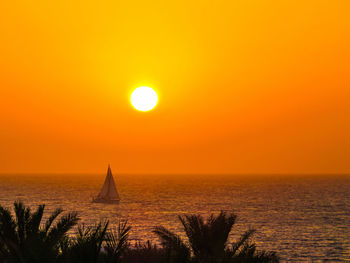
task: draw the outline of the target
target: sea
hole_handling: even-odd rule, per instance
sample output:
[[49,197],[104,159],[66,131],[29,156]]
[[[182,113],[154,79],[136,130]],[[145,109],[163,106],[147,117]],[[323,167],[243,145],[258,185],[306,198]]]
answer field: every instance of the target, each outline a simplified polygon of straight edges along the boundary
[[204,217],[224,211],[237,214],[237,220],[230,235],[229,242],[233,242],[248,229],[253,228],[257,231],[253,239],[259,249],[277,252],[282,262],[339,262],[350,261],[350,176],[346,175],[132,175],[114,174],[121,200],[119,204],[100,204],[91,202],[92,197],[98,193],[104,182],[105,174],[93,175],[89,174],[69,175],[52,174],[28,175],[10,174],[12,175],[0,175],[0,206],[12,208],[14,200],[21,200],[33,209],[40,204],[46,204],[46,218],[56,207],[62,207],[65,212],[77,211],[81,219],[80,224],[94,225],[100,221],[109,220],[111,228],[115,229],[120,221],[126,221],[131,225],[130,242],[143,242],[151,239],[156,245],[158,241],[152,231],[155,226],[164,226],[185,238],[178,216],[189,214],[199,214]]

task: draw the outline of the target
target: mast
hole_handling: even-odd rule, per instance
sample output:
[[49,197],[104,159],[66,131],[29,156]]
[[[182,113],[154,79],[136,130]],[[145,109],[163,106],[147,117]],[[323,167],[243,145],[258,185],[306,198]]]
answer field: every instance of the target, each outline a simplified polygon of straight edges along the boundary
[[109,197],[110,193],[109,195],[110,191],[110,187],[112,176],[110,165],[111,164],[108,164],[108,168],[107,173],[106,180],[108,179],[107,191],[106,196]]
[[108,186],[108,198],[112,199],[116,199],[119,200],[119,196],[114,180],[111,170],[110,166],[109,166],[107,174],[108,174],[109,183]]

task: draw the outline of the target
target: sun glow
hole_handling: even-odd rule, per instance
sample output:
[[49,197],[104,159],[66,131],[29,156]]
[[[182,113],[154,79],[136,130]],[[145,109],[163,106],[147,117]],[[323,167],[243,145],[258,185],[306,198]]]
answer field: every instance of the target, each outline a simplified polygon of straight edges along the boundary
[[146,86],[141,86],[143,87],[136,88],[133,92],[131,96],[131,103],[135,109],[145,112],[151,110],[157,105],[158,99],[157,93],[151,88]]

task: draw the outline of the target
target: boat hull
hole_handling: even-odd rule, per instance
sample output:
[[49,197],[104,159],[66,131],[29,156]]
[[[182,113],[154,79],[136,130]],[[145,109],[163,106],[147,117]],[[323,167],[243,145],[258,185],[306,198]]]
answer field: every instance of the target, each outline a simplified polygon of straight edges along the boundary
[[104,199],[96,198],[92,200],[93,203],[97,203],[112,204],[116,204],[120,202],[120,200],[118,199]]

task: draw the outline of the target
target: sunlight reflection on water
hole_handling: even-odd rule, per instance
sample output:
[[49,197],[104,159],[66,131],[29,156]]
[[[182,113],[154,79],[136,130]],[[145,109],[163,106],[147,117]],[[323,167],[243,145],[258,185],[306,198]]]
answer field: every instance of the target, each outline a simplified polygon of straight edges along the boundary
[[67,211],[78,211],[81,218],[81,223],[94,224],[100,220],[110,219],[111,227],[115,227],[119,219],[128,220],[132,227],[131,240],[156,240],[151,231],[154,226],[162,225],[183,235],[177,216],[183,214],[194,213],[206,216],[221,210],[234,211],[238,216],[238,220],[230,239],[234,240],[244,231],[251,227],[258,230],[255,240],[260,248],[277,251],[284,261],[298,261],[345,260],[350,258],[350,177],[340,176],[306,176],[207,176],[195,175],[178,177],[174,176],[153,176],[119,175],[115,176],[121,202],[117,205],[91,203],[91,197],[97,193],[103,183],[104,175],[31,175],[1,175],[0,180],[0,205],[11,206],[14,200],[22,200],[28,205],[32,206],[45,203],[49,212],[58,207],[62,207]]

